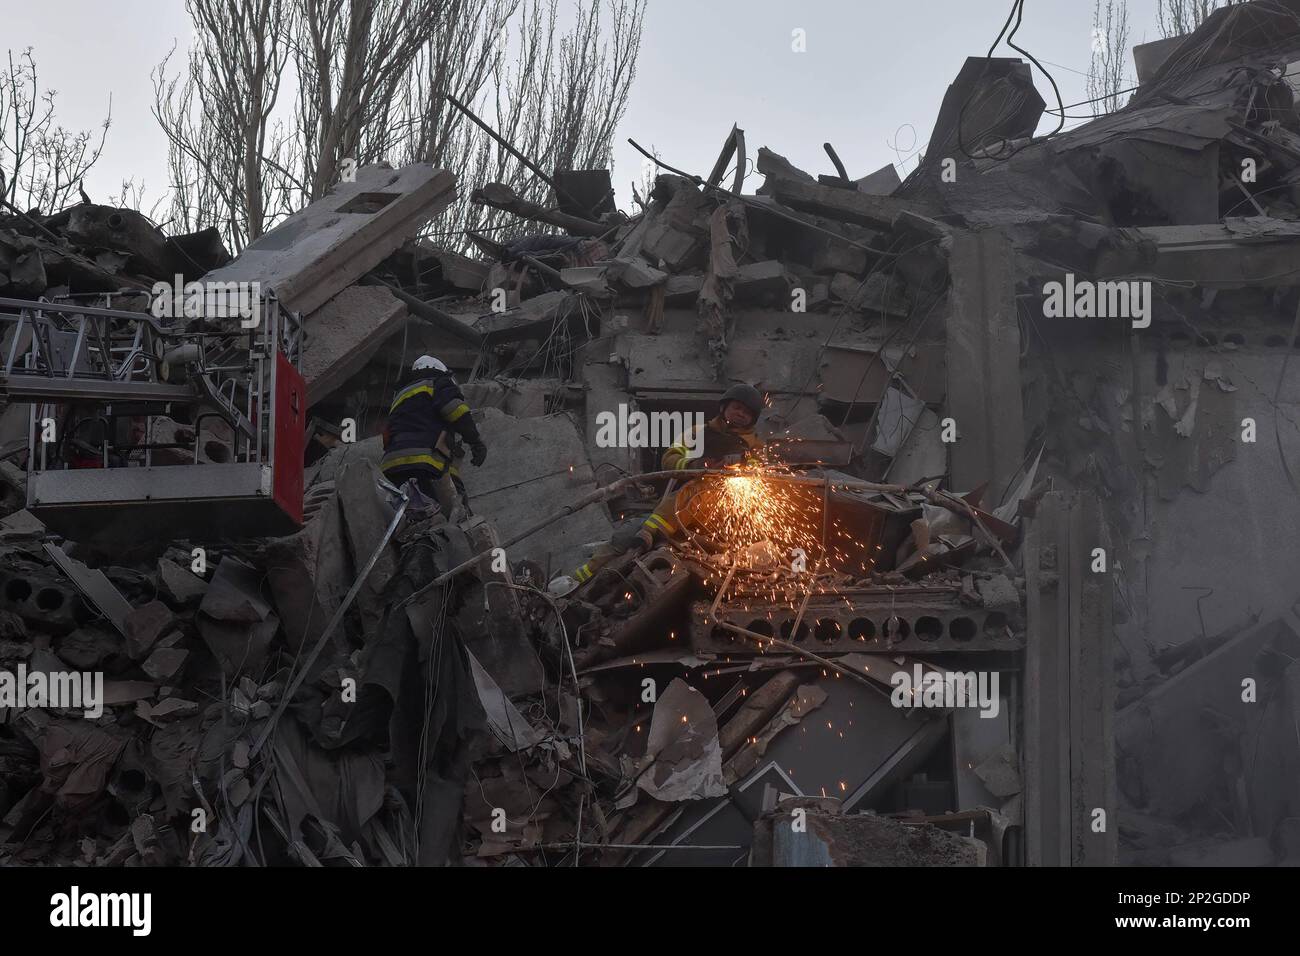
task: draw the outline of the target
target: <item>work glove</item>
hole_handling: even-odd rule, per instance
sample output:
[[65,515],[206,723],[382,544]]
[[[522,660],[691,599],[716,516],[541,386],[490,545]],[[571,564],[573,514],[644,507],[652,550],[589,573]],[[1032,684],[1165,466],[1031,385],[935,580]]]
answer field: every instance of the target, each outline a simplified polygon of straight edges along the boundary
[[618,531],[611,537],[611,544],[619,551],[625,553],[631,551],[640,554],[648,550],[653,542],[648,533],[639,528],[632,527]]
[[487,446],[481,441],[471,443],[471,464],[477,467],[483,464],[487,455]]

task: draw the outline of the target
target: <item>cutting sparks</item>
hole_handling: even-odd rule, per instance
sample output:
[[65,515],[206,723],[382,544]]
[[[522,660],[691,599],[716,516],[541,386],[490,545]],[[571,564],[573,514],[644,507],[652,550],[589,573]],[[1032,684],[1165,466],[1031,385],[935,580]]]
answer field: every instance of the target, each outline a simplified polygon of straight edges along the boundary
[[758,467],[716,479],[705,479],[700,482],[700,491],[690,500],[691,515],[715,542],[728,550],[743,549],[764,541],[785,552],[798,548],[810,556],[821,551],[821,489],[782,481],[768,469]]

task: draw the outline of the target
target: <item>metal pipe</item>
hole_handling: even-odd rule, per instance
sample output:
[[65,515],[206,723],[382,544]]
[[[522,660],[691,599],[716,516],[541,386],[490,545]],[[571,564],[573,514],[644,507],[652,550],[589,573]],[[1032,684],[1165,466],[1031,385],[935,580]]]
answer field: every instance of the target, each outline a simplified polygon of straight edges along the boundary
[[562,196],[566,199],[576,208],[581,208],[585,212],[589,212],[584,205],[558,186],[551,177],[501,136],[491,127],[478,117],[465,105],[449,94],[445,94],[445,98],[472,121],[482,129],[501,146],[518,159],[530,170],[551,187],[556,192],[557,196]]

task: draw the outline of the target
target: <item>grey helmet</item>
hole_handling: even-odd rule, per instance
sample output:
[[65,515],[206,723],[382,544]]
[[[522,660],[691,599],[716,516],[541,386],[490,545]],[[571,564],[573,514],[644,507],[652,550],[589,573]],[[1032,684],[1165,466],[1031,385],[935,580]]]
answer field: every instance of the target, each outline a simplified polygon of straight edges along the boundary
[[750,410],[756,421],[765,407],[761,393],[758,389],[748,384],[740,383],[732,386],[725,391],[721,397],[719,407],[720,409],[724,408],[729,401],[737,401]]

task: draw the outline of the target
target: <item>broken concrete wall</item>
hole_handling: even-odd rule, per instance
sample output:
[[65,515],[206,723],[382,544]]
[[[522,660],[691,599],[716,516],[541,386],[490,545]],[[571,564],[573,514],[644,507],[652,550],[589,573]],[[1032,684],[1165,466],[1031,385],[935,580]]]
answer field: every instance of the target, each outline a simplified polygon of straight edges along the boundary
[[[495,409],[486,409],[480,414],[479,429],[491,451],[484,466],[463,468],[474,514],[483,515],[497,527],[517,533],[595,489],[597,483],[580,434],[569,415],[559,414],[536,418],[517,419]],[[613,530],[603,504],[589,506],[508,548],[510,560],[531,559],[553,574],[570,570],[586,561],[594,544],[607,540]]]

